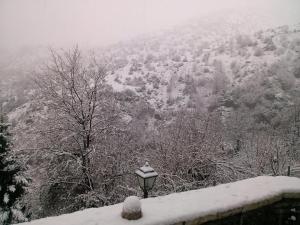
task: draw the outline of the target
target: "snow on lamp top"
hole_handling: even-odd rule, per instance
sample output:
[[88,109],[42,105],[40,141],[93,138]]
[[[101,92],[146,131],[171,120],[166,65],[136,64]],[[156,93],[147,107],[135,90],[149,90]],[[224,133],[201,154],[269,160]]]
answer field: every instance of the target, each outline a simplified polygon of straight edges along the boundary
[[148,162],[146,162],[144,166],[135,171],[135,173],[139,176],[143,178],[155,177],[158,176],[157,172],[155,172],[153,168],[150,166]]

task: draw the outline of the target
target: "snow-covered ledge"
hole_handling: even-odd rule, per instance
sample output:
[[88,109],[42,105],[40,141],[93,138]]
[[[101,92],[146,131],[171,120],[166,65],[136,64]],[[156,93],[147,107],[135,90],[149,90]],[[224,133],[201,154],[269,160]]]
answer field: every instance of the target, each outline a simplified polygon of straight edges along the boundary
[[105,207],[89,209],[55,217],[46,218],[22,224],[23,225],[160,225],[183,224],[201,224],[206,222],[224,218],[233,215],[246,212],[266,206],[271,205],[284,199],[291,199],[300,200],[300,179],[291,177],[274,177],[262,176],[227,184],[219,185],[214,187],[172,194],[165,196],[141,200],[143,218],[133,221],[126,220],[121,217],[122,208],[122,204],[119,204]]

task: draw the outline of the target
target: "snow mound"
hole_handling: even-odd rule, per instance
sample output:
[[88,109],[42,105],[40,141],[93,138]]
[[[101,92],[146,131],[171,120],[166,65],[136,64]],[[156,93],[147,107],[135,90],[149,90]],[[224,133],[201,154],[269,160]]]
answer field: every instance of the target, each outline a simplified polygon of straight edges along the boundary
[[46,218],[26,223],[22,223],[22,225],[168,225],[186,221],[190,221],[201,218],[203,222],[225,217],[227,213],[233,210],[237,213],[247,211],[277,202],[284,198],[300,198],[300,179],[293,177],[278,177],[262,176],[232,183],[219,185],[214,187],[172,194],[165,196],[145,199],[141,200],[143,207],[142,211],[143,217],[137,220],[133,221],[126,220],[121,217],[122,204],[118,204],[110,206],[85,210],[59,216]]
[[141,210],[141,203],[138,197],[134,196],[131,196],[126,198],[123,204],[123,212],[128,213],[140,212]]

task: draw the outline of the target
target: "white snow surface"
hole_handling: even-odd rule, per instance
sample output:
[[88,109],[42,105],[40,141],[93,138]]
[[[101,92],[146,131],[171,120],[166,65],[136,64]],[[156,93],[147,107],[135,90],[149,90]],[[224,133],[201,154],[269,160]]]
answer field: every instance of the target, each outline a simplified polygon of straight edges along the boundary
[[9,197],[8,193],[5,193],[4,196],[3,201],[4,203],[8,203],[9,201]]
[[279,200],[285,196],[300,195],[300,179],[292,177],[276,177],[262,176],[227,184],[224,184],[208,188],[172,194],[165,196],[145,199],[141,200],[143,217],[135,221],[129,221],[121,217],[123,203],[105,207],[89,209],[55,217],[50,217],[21,224],[23,225],[161,225],[174,224],[179,222],[188,221],[198,218],[223,213],[233,209],[244,208],[250,205],[260,202],[273,199]]
[[130,213],[140,212],[141,210],[141,203],[138,197],[136,196],[131,196],[126,198],[123,204],[123,212]]

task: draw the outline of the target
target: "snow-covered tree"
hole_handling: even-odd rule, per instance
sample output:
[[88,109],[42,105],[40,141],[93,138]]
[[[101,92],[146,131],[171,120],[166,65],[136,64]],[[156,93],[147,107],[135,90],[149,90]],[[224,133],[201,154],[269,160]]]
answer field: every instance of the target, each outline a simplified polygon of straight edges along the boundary
[[8,132],[9,124],[4,122],[4,116],[0,114],[0,224],[6,225],[15,222],[22,222],[27,220],[24,214],[24,208],[19,203],[19,199],[24,193],[28,184],[27,180],[22,174],[22,167],[18,163],[12,154],[11,151],[10,133]]
[[45,163],[47,174],[47,187],[44,188],[47,194],[43,194],[44,203],[52,209],[47,209],[48,212],[52,210],[56,212],[57,208],[68,206],[68,212],[77,209],[82,206],[70,207],[80,195],[88,195],[99,189],[102,182],[99,181],[99,173],[94,173],[99,167],[99,161],[94,161],[98,157],[102,159],[104,147],[103,143],[107,140],[108,136],[115,133],[117,129],[116,124],[119,120],[119,112],[117,104],[114,100],[114,94],[109,86],[105,83],[106,70],[106,66],[101,63],[93,56],[87,55],[76,47],[68,51],[58,51],[52,50],[49,62],[38,72],[36,83],[39,87],[40,99],[40,105],[44,105],[46,112],[39,126],[38,148],[43,157],[48,159]]

